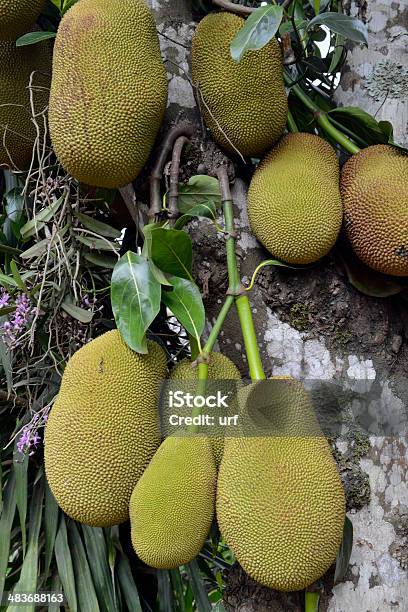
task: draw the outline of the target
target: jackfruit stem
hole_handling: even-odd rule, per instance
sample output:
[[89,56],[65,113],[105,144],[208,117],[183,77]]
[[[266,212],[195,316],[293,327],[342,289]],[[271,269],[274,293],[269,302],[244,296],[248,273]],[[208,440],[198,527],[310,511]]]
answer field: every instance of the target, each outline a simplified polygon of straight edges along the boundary
[[220,182],[221,199],[222,201],[225,224],[228,235],[226,242],[227,260],[230,293],[234,298],[239,318],[250,372],[250,376],[252,380],[262,380],[266,378],[263,368],[258,346],[254,325],[250,303],[247,295],[240,294],[241,284],[239,273],[235,245],[235,232],[233,208],[233,203],[230,191],[228,174],[225,166],[220,166],[217,171],[217,175]]
[[360,148],[332,124],[328,116],[307,94],[298,84],[294,84],[288,74],[284,71],[284,79],[287,85],[290,89],[298,98],[314,115],[315,119],[318,124],[329,136],[349,153],[354,154],[360,152]]
[[305,612],[318,612],[319,606],[319,602],[320,596],[318,592],[305,591]]

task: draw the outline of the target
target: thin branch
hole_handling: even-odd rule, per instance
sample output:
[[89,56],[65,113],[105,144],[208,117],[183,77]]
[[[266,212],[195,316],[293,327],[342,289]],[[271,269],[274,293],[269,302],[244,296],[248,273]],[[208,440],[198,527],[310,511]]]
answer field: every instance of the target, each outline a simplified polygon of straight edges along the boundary
[[184,135],[177,138],[173,148],[170,176],[170,185],[168,203],[169,215],[170,219],[176,219],[179,213],[178,206],[178,189],[179,181],[180,161],[183,147],[191,141]]
[[173,126],[168,132],[161,146],[161,149],[150,176],[150,201],[149,218],[152,220],[160,213],[162,206],[161,192],[160,187],[164,166],[169,155],[172,150],[174,143],[180,136],[191,137],[194,131],[192,124],[183,123]]
[[230,0],[212,0],[213,4],[227,11],[240,15],[249,15],[253,13],[257,8],[253,8],[231,2]]
[[25,407],[29,406],[28,405],[27,401],[22,398],[18,397],[19,396],[10,397],[8,393],[2,390],[0,390],[0,401],[4,402],[8,402],[12,403],[16,406]]
[[138,208],[136,196],[132,182],[118,189],[120,194],[134,223],[138,233],[139,227],[139,221]]

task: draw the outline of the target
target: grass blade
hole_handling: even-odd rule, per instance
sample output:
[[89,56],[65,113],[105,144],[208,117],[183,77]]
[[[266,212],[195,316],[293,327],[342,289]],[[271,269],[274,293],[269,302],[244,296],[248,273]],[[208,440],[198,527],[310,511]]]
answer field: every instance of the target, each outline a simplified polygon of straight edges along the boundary
[[13,469],[15,474],[16,484],[16,500],[22,535],[23,557],[26,555],[26,529],[27,507],[28,466],[28,454],[22,454],[16,448],[13,455]]
[[112,581],[110,570],[108,563],[108,553],[103,531],[101,528],[94,528],[86,525],[82,525],[82,530],[84,538],[87,555],[93,580],[98,598],[101,611],[106,612],[111,612],[116,610]]
[[70,547],[72,554],[79,610],[82,612],[100,612],[99,605],[94,586],[84,546],[76,524],[71,520],[68,526]]
[[122,593],[127,606],[133,612],[142,612],[138,591],[135,583],[133,577],[128,559],[123,555],[120,556],[117,566],[117,574],[120,587]]
[[[37,591],[37,584],[39,557],[39,538],[42,518],[44,494],[44,479],[41,479],[34,487],[33,495],[30,507],[29,534],[27,552],[24,559],[18,583],[14,587],[14,593],[28,592],[32,593]],[[18,604],[7,607],[7,612],[20,612],[21,608]],[[35,608],[35,603],[24,606],[25,612],[34,612]]]
[[77,612],[78,608],[73,565],[70,550],[68,544],[66,523],[64,514],[61,516],[60,526],[56,537],[54,550],[59,574],[67,601],[71,612]]
[[58,525],[59,512],[59,508],[51,491],[47,482],[46,481],[45,496],[45,514],[44,518],[45,536],[45,564],[44,573],[46,577],[48,574],[53,554]]
[[158,590],[158,596],[159,608],[161,612],[173,612],[174,608],[173,594],[171,587],[170,575],[168,570],[157,570]]
[[[58,574],[55,574],[52,579],[51,586],[51,592],[59,594],[63,592],[62,584]],[[60,603],[56,602],[54,603],[50,603],[48,607],[48,612],[60,612],[61,608],[61,607]]]
[[183,585],[181,577],[179,568],[169,570],[172,587],[175,594],[180,612],[186,612],[185,600],[184,593]]
[[205,612],[210,611],[212,607],[210,601],[209,601],[207,592],[205,588],[203,580],[201,576],[198,564],[196,560],[194,560],[185,566],[189,577],[190,583],[194,596],[197,609],[200,612]]
[[3,500],[3,511],[0,520],[0,598],[2,597],[3,593],[10,550],[11,530],[16,509],[15,480],[15,475],[12,470],[8,477]]

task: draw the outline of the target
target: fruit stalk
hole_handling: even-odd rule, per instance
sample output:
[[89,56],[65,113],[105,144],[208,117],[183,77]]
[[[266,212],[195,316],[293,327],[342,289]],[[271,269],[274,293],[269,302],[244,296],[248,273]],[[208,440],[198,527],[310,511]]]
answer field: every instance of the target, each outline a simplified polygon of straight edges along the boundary
[[338,129],[332,124],[327,114],[320,109],[315,103],[298,84],[293,84],[289,75],[284,72],[284,79],[287,85],[290,89],[299,99],[314,115],[316,121],[320,127],[342,147],[351,154],[357,154],[361,149],[356,145]]
[[227,234],[226,246],[227,254],[227,263],[229,279],[229,287],[228,294],[233,296],[236,306],[239,318],[247,356],[251,379],[254,380],[262,380],[266,378],[259,352],[252,314],[250,303],[244,289],[241,284],[238,269],[237,259],[235,247],[236,237],[233,212],[233,203],[230,191],[228,175],[225,166],[221,166],[217,172],[220,183],[220,187],[225,223]]

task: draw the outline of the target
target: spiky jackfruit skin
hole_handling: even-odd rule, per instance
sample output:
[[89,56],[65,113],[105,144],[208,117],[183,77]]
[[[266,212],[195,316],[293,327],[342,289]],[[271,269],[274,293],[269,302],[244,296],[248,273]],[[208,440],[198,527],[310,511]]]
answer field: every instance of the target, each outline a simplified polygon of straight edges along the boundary
[[307,133],[297,133],[284,136],[275,148],[270,151],[258,167],[252,179],[248,193],[248,214],[251,228],[256,237],[274,257],[292,264],[308,264],[318,260],[328,253],[336,242],[342,224],[342,206],[339,185],[339,164],[334,150],[323,138]]
[[171,437],[165,439],[137,484],[133,492],[130,503],[131,534],[133,547],[140,558],[151,567],[166,569],[174,568],[192,561],[200,551],[209,533],[215,510],[216,468],[209,439],[201,436]]
[[[231,360],[221,353],[213,352],[209,356],[208,375],[209,380],[240,380],[241,376],[239,370]],[[190,359],[184,359],[171,370],[169,380],[189,381],[187,380],[198,381],[198,366],[192,366]],[[224,437],[215,436],[210,438],[216,463],[218,467],[222,457],[224,445]]]
[[[226,438],[224,453],[219,472],[217,490],[217,518],[221,532],[243,569],[255,580],[268,587],[281,591],[292,591],[304,589],[323,575],[335,559],[341,542],[345,515],[345,498],[341,482],[326,439],[316,433],[317,423],[312,414],[309,398],[298,382],[280,381],[274,398],[274,391],[269,390],[271,415],[277,410],[272,426],[272,435],[244,435]],[[265,424],[262,413],[251,417],[260,422],[262,434]]]
[[48,103],[51,74],[51,48],[46,42],[27,47],[21,47],[17,48],[14,41],[0,41],[0,164],[15,169],[25,170],[29,167],[33,153],[33,147],[37,134],[35,126],[31,120],[32,112],[30,102],[30,78],[32,74],[33,98],[39,129],[43,128],[43,119],[39,114],[47,107]]
[[157,407],[159,384],[166,374],[166,356],[162,348],[154,342],[148,342],[148,354],[141,355],[132,351],[123,341],[118,331],[113,330],[98,337],[75,353],[68,363],[63,376],[60,392],[50,414],[45,433],[45,467],[48,483],[59,505],[68,515],[82,523],[94,526],[110,526],[127,520],[130,496],[136,483],[156,451],[160,443]]
[[369,147],[354,155],[347,161],[342,170],[341,185],[345,217],[345,227],[353,249],[361,260],[373,269],[383,273],[398,276],[408,276],[408,155],[393,147],[386,145],[377,145]]
[[45,3],[45,0],[0,0],[0,40],[15,41],[18,37],[27,32],[31,31],[33,25],[36,21]]
[[167,78],[161,56],[154,18],[143,0],[81,0],[68,11],[61,21],[55,43],[49,115],[51,138],[56,153],[64,168],[79,181],[93,186],[116,188],[131,182],[143,168],[152,148],[166,108],[167,92]]
[[198,86],[201,109],[206,123],[216,141],[225,148],[235,153],[239,151],[243,156],[258,156],[265,152],[283,133],[287,118],[287,100],[284,87],[282,58],[279,46],[275,38],[260,51],[246,53],[238,64],[231,58],[230,45],[237,32],[241,29],[245,22],[242,18],[227,12],[209,14],[199,23],[192,41],[192,75],[194,83]]

